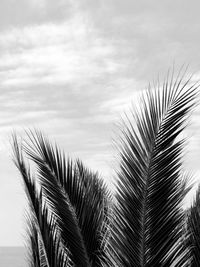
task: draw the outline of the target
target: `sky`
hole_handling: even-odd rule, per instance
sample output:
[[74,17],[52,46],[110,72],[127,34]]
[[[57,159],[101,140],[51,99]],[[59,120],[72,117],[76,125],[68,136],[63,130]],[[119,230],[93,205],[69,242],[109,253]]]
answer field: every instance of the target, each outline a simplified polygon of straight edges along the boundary
[[[23,135],[25,129],[36,127],[44,132],[51,140],[56,142],[72,158],[80,157],[89,168],[97,170],[110,182],[113,176],[113,168],[115,164],[115,158],[112,145],[120,115],[130,107],[137,99],[138,93],[147,88],[149,82],[157,79],[158,75],[164,77],[168,69],[174,64],[178,67],[189,63],[189,72],[195,72],[195,79],[200,78],[200,18],[199,13],[200,1],[173,0],[153,1],[117,0],[56,0],[0,0],[0,7],[0,183],[0,246],[22,246],[25,242],[25,205],[26,201],[21,178],[12,161],[12,153],[9,141],[13,130]],[[199,158],[200,135],[198,130],[200,125],[200,112],[198,108],[192,118],[187,133],[189,137],[186,161],[186,168],[200,175]]]

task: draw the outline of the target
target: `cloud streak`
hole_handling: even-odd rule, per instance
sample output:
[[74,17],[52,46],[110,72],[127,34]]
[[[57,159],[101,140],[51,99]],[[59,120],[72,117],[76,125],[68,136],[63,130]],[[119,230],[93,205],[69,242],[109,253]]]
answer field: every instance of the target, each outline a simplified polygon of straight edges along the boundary
[[95,32],[91,32],[87,29],[87,25],[82,24],[75,19],[65,23],[56,25],[54,24],[48,24],[39,26],[35,26],[22,29],[15,29],[11,32],[0,35],[0,85],[3,86],[22,86],[44,84],[62,84],[68,82],[80,81],[85,78],[88,79],[98,77],[106,73],[111,74],[117,70],[119,66],[113,61],[112,57],[115,49],[110,45],[105,44],[103,40],[95,36]]

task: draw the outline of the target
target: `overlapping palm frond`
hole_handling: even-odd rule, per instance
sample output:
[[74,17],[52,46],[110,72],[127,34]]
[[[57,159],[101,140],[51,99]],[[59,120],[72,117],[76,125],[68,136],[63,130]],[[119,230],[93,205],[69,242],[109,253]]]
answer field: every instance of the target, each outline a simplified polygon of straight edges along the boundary
[[123,266],[142,266],[140,267],[163,266],[182,266],[179,262],[177,252],[183,253],[183,249],[179,248],[182,234],[184,215],[180,205],[187,190],[181,183],[180,178],[182,167],[182,151],[184,142],[181,138],[177,138],[184,129],[187,116],[194,104],[198,85],[192,84],[188,78],[185,82],[181,77],[174,79],[172,74],[171,78],[168,78],[162,87],[154,90],[149,90],[142,96],[141,103],[142,105],[140,110],[135,110],[127,120],[123,126],[120,148],[120,169],[118,174],[119,178],[117,193],[117,201],[115,231],[115,237],[114,241],[115,245],[116,253],[119,257]]
[[102,263],[106,261],[107,254],[106,247],[108,237],[109,219],[108,217],[110,201],[110,195],[103,181],[97,173],[93,173],[88,169],[78,160],[74,163],[69,159],[66,161],[64,154],[60,152],[57,146],[53,147],[49,142],[40,132],[30,132],[28,135],[30,141],[25,144],[24,149],[27,154],[36,165],[40,184],[42,188],[44,197],[51,211],[56,218],[56,223],[60,231],[63,245],[69,249],[73,261],[76,266],[102,266]]
[[[28,218],[28,231],[30,251],[30,267],[41,267],[155,267],[193,267],[200,266],[200,223],[200,188],[190,210],[186,214],[181,205],[191,187],[187,185],[188,176],[183,174],[182,160],[185,141],[181,134],[186,126],[187,119],[196,101],[198,84],[192,83],[190,78],[186,79],[181,73],[175,78],[173,72],[160,87],[153,90],[151,88],[142,94],[140,108],[133,109],[131,115],[126,117],[122,125],[119,146],[119,160],[118,181],[116,193],[113,198],[99,175],[86,168],[80,160],[66,159],[64,154],[56,145],[52,145],[42,133],[38,131],[27,132],[27,138],[22,147],[14,135],[13,140],[13,146],[15,163],[23,178],[31,212]],[[24,155],[34,164],[34,180],[24,160]]]
[[110,223],[111,197],[110,193],[104,183],[102,179],[100,179],[98,173],[92,173],[89,169],[85,168],[81,161],[77,159],[76,164],[76,172],[80,180],[83,181],[83,190],[80,194],[84,194],[84,201],[81,209],[78,209],[79,215],[79,221],[82,230],[83,236],[86,236],[86,245],[88,250],[91,257],[92,266],[100,267],[104,263],[108,261],[107,247],[107,243],[109,239]]

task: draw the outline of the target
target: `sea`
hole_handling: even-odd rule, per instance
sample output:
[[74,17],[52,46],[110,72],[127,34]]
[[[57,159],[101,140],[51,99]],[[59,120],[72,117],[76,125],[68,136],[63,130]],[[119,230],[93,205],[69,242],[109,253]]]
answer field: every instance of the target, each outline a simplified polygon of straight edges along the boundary
[[28,267],[26,249],[23,247],[0,247],[0,267],[11,267],[15,266],[16,267]]

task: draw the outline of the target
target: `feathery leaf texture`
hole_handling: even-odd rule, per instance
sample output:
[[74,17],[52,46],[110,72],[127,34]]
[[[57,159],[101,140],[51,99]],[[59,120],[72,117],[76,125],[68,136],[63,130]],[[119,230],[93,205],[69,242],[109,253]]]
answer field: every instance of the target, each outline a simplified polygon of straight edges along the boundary
[[34,264],[33,265],[37,266],[37,262],[42,260],[36,255],[33,255],[36,253],[41,256],[41,251],[43,250],[42,256],[43,262],[42,266],[53,267],[57,267],[58,258],[65,253],[64,252],[60,243],[58,235],[58,231],[54,224],[55,218],[49,213],[46,205],[42,197],[42,191],[37,190],[35,180],[31,176],[29,168],[26,165],[18,142],[16,136],[13,136],[13,148],[15,156],[15,163],[21,174],[25,185],[25,190],[29,201],[30,211],[28,218],[29,233],[31,234],[30,237],[31,246],[35,246],[35,250],[39,250],[32,255]]
[[[76,266],[102,266],[102,262],[105,262],[108,254],[106,252],[106,241],[108,234],[109,221],[108,217],[110,200],[111,196],[104,183],[97,173],[93,173],[86,168],[79,159],[74,163],[70,160],[66,161],[64,155],[59,150],[56,145],[54,149],[40,132],[30,132],[28,135],[30,142],[24,145],[23,149],[30,159],[36,164],[37,172],[37,176],[43,192],[42,196],[45,200],[49,208],[56,219],[56,224],[58,227],[63,245],[70,251],[70,257]],[[16,155],[19,154],[19,148],[15,137],[14,149],[18,168],[19,168],[26,183],[23,172],[23,166],[19,165],[20,157]],[[34,191],[28,193],[35,195]]]
[[191,256],[191,260],[190,265],[191,267],[195,267],[200,266],[200,185],[197,190],[195,199],[192,205],[188,211],[187,216],[187,223],[188,237],[186,241],[188,246],[190,250]]
[[[183,199],[191,188],[187,184],[189,176],[183,174],[182,158],[185,141],[181,134],[186,126],[188,117],[196,102],[198,83],[192,83],[191,78],[185,79],[184,73],[180,72],[176,78],[172,72],[161,86],[153,90],[149,88],[141,97],[141,107],[133,109],[130,116],[127,115],[121,127],[121,135],[118,142],[119,160],[118,180],[116,194],[112,196],[102,179],[95,173],[86,168],[80,160],[66,159],[64,154],[56,145],[52,145],[40,131],[27,131],[27,138],[21,145],[14,134],[13,141],[14,161],[22,176],[31,211],[27,217],[30,266],[39,267],[136,267],[193,267],[200,266],[200,188],[192,206],[186,213],[182,206]],[[25,162],[24,156],[33,163],[34,169],[29,168]]]
[[185,192],[180,179],[182,167],[182,151],[184,140],[176,139],[184,129],[188,113],[194,105],[196,94],[197,84],[190,85],[190,79],[184,82],[177,78],[174,82],[172,74],[171,81],[167,80],[162,87],[153,91],[149,90],[143,95],[141,101],[142,105],[141,110],[136,110],[126,121],[123,127],[120,148],[120,161],[119,179],[117,190],[116,220],[115,227],[115,243],[116,255],[120,255],[121,261],[123,266],[139,266],[143,267],[158,266],[170,266],[174,263],[177,249],[172,249],[180,246],[180,240],[182,233],[184,214],[180,208]]

